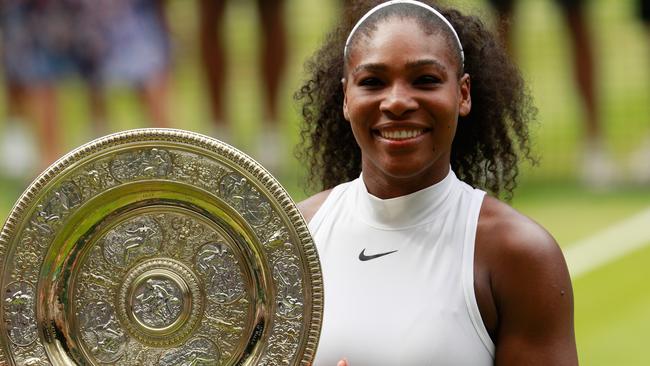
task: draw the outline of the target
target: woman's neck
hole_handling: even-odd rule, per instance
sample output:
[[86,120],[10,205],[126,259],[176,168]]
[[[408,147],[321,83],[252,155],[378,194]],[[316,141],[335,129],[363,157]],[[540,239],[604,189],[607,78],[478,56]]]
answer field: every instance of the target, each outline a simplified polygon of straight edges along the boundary
[[371,167],[367,166],[364,163],[362,167],[363,175],[363,181],[369,193],[377,198],[388,199],[407,195],[418,191],[433,185],[443,180],[449,174],[450,168],[449,164],[445,164],[445,168],[435,169],[427,169],[426,171],[410,176],[404,176],[398,177],[380,173]]

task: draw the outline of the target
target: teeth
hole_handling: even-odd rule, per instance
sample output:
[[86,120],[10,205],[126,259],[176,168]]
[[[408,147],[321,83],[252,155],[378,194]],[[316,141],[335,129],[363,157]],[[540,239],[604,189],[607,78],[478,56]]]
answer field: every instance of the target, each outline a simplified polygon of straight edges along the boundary
[[424,130],[422,129],[407,129],[403,130],[392,130],[388,131],[384,130],[380,131],[380,136],[386,139],[397,140],[403,140],[413,138],[418,136],[422,134]]

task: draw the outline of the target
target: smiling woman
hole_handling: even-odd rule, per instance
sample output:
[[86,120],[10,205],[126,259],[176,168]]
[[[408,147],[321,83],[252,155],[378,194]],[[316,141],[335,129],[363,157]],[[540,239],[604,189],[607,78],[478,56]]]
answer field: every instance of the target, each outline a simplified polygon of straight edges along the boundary
[[[449,53],[456,52],[456,57],[460,57],[458,42],[450,31],[455,30],[462,41],[464,60],[458,59],[458,79],[466,72],[471,77],[471,113],[459,118],[450,159],[452,169],[464,181],[473,186],[479,186],[494,194],[511,198],[518,174],[518,164],[522,158],[534,161],[530,153],[528,135],[528,123],[535,115],[536,111],[518,70],[496,39],[476,17],[466,16],[455,10],[440,9],[453,27],[449,27],[437,17],[427,17],[420,7],[410,8],[405,5],[396,4],[381,9],[366,19],[355,31],[348,45],[349,50],[358,44],[365,45],[372,33],[383,38],[387,32],[376,32],[377,22],[401,8],[400,17],[414,20],[427,33],[442,34],[449,47]],[[355,24],[378,0],[356,2],[349,8],[348,16],[328,36],[324,44],[307,63],[307,72],[310,77],[296,94],[296,99],[301,103],[304,122],[302,130],[303,141],[299,155],[310,167],[310,182],[313,188],[328,189],[359,176],[361,169],[361,151],[342,112],[344,95],[341,80],[349,70],[349,52],[342,58],[346,40]],[[423,80],[435,81],[433,75],[427,75]],[[379,82],[370,78],[367,83]]]
[[323,326],[315,364],[391,365],[395,364],[478,365],[577,365],[573,324],[571,283],[564,259],[554,239],[540,226],[484,191],[512,196],[520,158],[529,158],[527,123],[535,113],[518,70],[479,20],[451,9],[435,8],[418,0],[385,1],[360,1],[308,64],[311,77],[296,95],[303,104],[303,157],[311,166],[311,179],[325,190],[299,204],[317,245],[323,271],[325,302]]
[[461,67],[455,54],[448,51],[447,38],[441,34],[427,35],[420,25],[404,18],[396,18],[382,23],[382,32],[370,37],[361,44],[356,36],[356,45],[348,52],[346,76],[343,80],[344,97],[343,108],[345,119],[349,121],[355,138],[362,152],[362,169],[369,178],[379,182],[370,182],[369,193],[382,198],[391,198],[414,192],[442,180],[448,173],[452,141],[455,133],[458,116],[466,116],[471,108],[469,75],[458,77]]

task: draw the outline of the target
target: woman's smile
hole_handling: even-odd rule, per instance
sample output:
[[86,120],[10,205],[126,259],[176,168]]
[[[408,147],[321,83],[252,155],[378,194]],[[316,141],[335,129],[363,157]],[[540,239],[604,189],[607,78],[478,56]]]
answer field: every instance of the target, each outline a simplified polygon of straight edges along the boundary
[[418,128],[392,127],[385,127],[387,128],[373,129],[373,133],[383,139],[393,141],[402,141],[413,140],[431,130],[430,129]]

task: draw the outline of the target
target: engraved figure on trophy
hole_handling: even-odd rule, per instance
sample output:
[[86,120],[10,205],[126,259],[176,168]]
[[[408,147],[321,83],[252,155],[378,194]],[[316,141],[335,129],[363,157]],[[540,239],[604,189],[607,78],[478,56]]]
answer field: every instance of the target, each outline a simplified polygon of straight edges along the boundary
[[62,219],[69,210],[78,206],[79,206],[82,200],[81,193],[78,187],[73,182],[65,181],[59,189],[55,190],[46,202],[42,207],[41,214],[47,221],[58,220]]
[[188,240],[193,239],[198,237],[204,233],[205,229],[200,223],[188,217],[184,217],[176,216],[171,221],[171,226],[174,230],[176,234],[177,240],[184,242]]
[[102,188],[103,184],[102,178],[98,170],[94,169],[89,169],[91,170],[86,171],[74,178],[74,181],[80,189],[83,197],[91,197]]
[[211,191],[216,191],[218,188],[218,183],[226,171],[222,166],[216,164],[212,161],[200,156],[192,155],[185,153],[183,154],[173,153],[174,168],[172,173],[174,177],[182,181],[188,182],[192,184],[197,184]]
[[[54,229],[51,225],[50,222],[59,218],[55,215],[51,215],[45,210],[43,205],[38,205],[36,214],[35,212],[30,222],[30,226],[29,230],[37,235],[37,239],[43,239],[46,237],[48,237],[54,233]],[[48,240],[38,240],[40,246],[44,246],[48,244]]]
[[45,362],[41,359],[37,357],[28,357],[30,358],[26,358],[22,364],[26,366],[48,366],[51,364],[46,362]]
[[236,300],[245,293],[245,286],[242,274],[237,260],[226,243],[222,241],[208,243],[202,246],[197,253],[195,260],[195,265],[196,269],[203,277],[205,283],[207,296],[210,299],[219,303],[230,303]]
[[83,201],[81,190],[76,184],[70,181],[64,181],[61,185],[58,191],[55,192],[55,194],[61,203],[61,206],[67,211],[74,208],[80,206]]
[[147,150],[141,150],[119,154],[110,164],[110,170],[113,177],[119,181],[127,181],[132,179],[145,177],[150,178],[158,178],[165,177],[171,172],[172,166],[172,161],[170,153],[163,149],[154,148]]
[[8,332],[9,339],[15,344],[21,346],[26,346],[32,343],[36,338],[36,327],[34,305],[34,290],[33,286],[25,282],[13,282],[8,285],[5,290],[4,307],[4,314]]
[[159,361],[158,365],[165,366],[209,366],[218,365],[220,354],[219,350],[216,344],[209,340],[204,338],[195,338],[188,342],[183,348],[171,351],[163,355]]
[[136,259],[158,253],[163,240],[162,230],[157,222],[152,218],[147,216],[133,218],[119,225],[108,232],[103,239],[104,257],[110,263],[120,267],[126,266]]
[[[82,197],[80,189],[72,182],[66,180],[58,189],[53,191],[43,202],[37,206],[37,210],[30,223],[32,227],[35,231],[44,236],[50,236],[54,231],[53,226],[66,216],[69,211],[79,206],[82,201]],[[42,244],[47,244],[47,240],[46,242]]]
[[206,227],[195,219],[187,216],[174,216],[171,220],[171,230],[169,237],[171,239],[163,244],[167,247],[164,249],[170,253],[177,254],[179,258],[191,261],[195,254],[196,247],[206,240],[203,238],[199,239],[206,231]]
[[180,289],[172,280],[166,279],[160,279],[148,278],[145,283],[137,288],[135,292],[135,300],[133,306],[134,314],[144,325],[154,328],[163,328],[174,323],[181,313],[183,307],[182,294]]
[[103,301],[97,301],[86,304],[85,308],[79,313],[81,336],[89,352],[100,362],[113,362],[119,359],[126,349],[128,337],[120,327],[115,315],[114,311],[110,304]]
[[288,318],[294,318],[298,316],[302,313],[303,304],[302,285],[300,275],[300,269],[297,264],[293,261],[291,257],[281,257],[275,264],[273,268],[273,275],[276,280],[278,288],[277,304],[279,314]]
[[234,173],[232,173],[223,177],[220,183],[220,194],[223,197],[254,226],[258,226],[266,224],[272,217],[272,209],[268,201],[263,198],[254,186],[249,183],[246,178]]
[[148,155],[147,164],[143,164],[143,172],[145,176],[154,177],[159,177],[166,176],[170,170],[171,166],[171,156],[167,151],[155,148],[152,148]]

